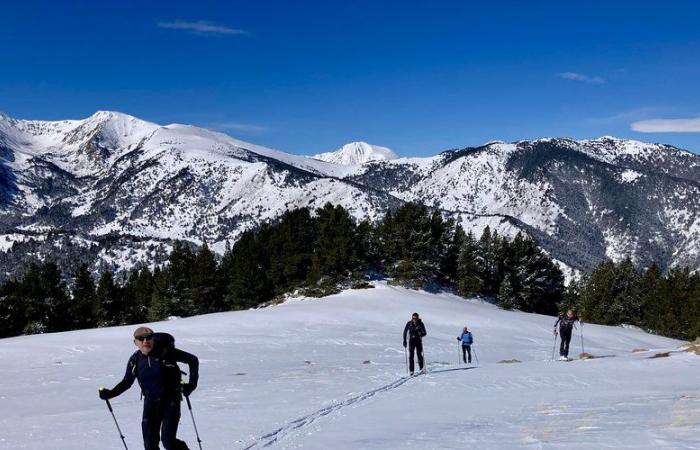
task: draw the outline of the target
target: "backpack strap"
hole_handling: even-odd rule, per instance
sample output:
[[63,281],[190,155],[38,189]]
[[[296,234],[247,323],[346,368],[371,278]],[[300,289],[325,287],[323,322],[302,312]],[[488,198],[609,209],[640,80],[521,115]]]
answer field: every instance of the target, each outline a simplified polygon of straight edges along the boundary
[[133,353],[129,359],[129,363],[131,364],[131,369],[132,375],[136,376],[138,372],[137,369],[138,360],[138,356],[139,350],[138,350]]
[[[137,378],[138,372],[138,358],[140,351],[136,350],[129,359],[129,363],[131,364],[131,371],[133,376]],[[144,395],[142,389],[141,392],[140,397],[142,401],[143,399]],[[140,381],[139,384],[140,386]]]

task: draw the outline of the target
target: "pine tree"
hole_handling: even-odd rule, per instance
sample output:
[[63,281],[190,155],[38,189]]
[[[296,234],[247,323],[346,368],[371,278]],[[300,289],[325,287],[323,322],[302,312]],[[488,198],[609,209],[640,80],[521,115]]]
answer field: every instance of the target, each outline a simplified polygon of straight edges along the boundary
[[147,321],[153,293],[153,275],[148,267],[144,267],[139,270],[135,270],[130,273],[127,282],[124,287],[125,297],[131,300],[129,302],[130,307],[127,312],[126,323],[139,323]]
[[497,257],[498,239],[497,233],[493,237],[489,226],[486,226],[479,240],[477,250],[477,266],[480,270],[478,278],[482,280],[482,294],[495,297],[498,293],[497,287],[498,265]]
[[156,321],[165,319],[173,314],[174,307],[172,304],[173,295],[169,267],[162,268],[156,267],[153,274],[153,290],[150,305],[148,312],[148,317],[149,321]]
[[269,238],[265,246],[269,261],[269,266],[267,276],[277,295],[283,293],[307,280],[311,266],[313,247],[315,239],[313,221],[307,207],[291,211],[285,212],[277,223],[273,224],[269,229]]
[[223,304],[223,296],[218,287],[217,278],[217,264],[215,256],[206,243],[204,243],[195,256],[191,272],[191,286],[187,294],[189,298],[188,303],[195,305],[195,310],[198,314],[222,311],[226,309]]
[[608,305],[610,301],[615,295],[615,274],[616,268],[614,262],[607,260],[600,263],[593,271],[587,279],[586,283],[581,290],[581,313],[589,322],[605,324],[615,324],[614,320],[608,313]]
[[72,292],[73,299],[70,310],[70,315],[72,322],[71,329],[90,328],[97,326],[98,320],[98,304],[95,284],[88,268],[87,264],[81,264],[77,272]]
[[348,278],[352,272],[358,269],[360,265],[358,258],[358,249],[356,245],[356,228],[353,220],[348,211],[340,206],[333,206],[329,202],[324,207],[316,211],[316,217],[314,221],[316,241],[313,247],[312,262],[308,280],[313,283],[326,279],[332,283]]
[[461,247],[458,259],[457,270],[457,277],[458,281],[457,285],[459,294],[466,297],[475,295],[482,291],[483,283],[481,276],[484,272],[483,268],[480,266],[479,251],[478,245],[471,231],[464,237]]
[[669,310],[670,306],[669,298],[665,296],[661,296],[660,292],[663,275],[659,267],[655,263],[640,276],[640,287],[642,307],[641,325],[648,330],[659,333],[664,333],[664,311]]
[[9,281],[0,287],[0,321],[3,325],[0,329],[0,338],[15,336],[21,334],[25,329],[29,321],[28,312],[28,304],[21,292],[22,290],[21,283],[16,281]]
[[184,316],[190,316],[196,314],[197,309],[194,303],[194,299],[188,293],[192,285],[192,271],[194,260],[194,255],[189,245],[182,241],[176,240],[173,244],[173,249],[168,259],[168,280],[170,284],[165,291],[168,295],[166,302],[168,305],[167,315]]
[[455,225],[453,220],[451,219],[446,221],[445,226],[445,230],[442,235],[437,237],[440,244],[439,261],[439,269],[437,277],[437,281],[443,285],[454,287],[458,287],[458,275],[459,255],[464,241],[466,237],[464,230],[460,225]]
[[266,245],[271,233],[269,225],[264,225],[260,229],[243,233],[240,238],[234,245],[230,253],[222,262],[222,278],[226,286],[226,293],[225,302],[230,308],[239,309],[251,307],[270,300],[273,298],[275,290],[268,277],[270,263]]
[[502,308],[508,310],[516,308],[520,306],[521,300],[513,286],[512,280],[512,276],[508,275],[501,284],[498,297],[498,305]]
[[107,326],[125,324],[124,315],[125,310],[122,293],[120,287],[115,283],[113,274],[109,269],[103,272],[98,281],[96,292],[97,299],[99,304],[98,322],[99,326]]

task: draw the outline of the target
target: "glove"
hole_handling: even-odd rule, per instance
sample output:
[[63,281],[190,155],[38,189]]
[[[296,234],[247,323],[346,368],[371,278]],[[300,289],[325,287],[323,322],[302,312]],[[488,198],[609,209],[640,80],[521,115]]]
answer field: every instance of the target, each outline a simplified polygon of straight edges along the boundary
[[462,340],[458,337],[456,338],[458,342],[459,341]]
[[557,329],[553,330],[553,334],[556,336],[558,334],[556,330]]
[[404,340],[403,345],[403,347],[406,348],[407,346],[407,344]]
[[190,383],[183,384],[182,391],[182,392],[185,397],[189,397],[191,393],[195,390],[197,386]]
[[105,400],[107,400],[113,397],[111,390],[106,388],[101,388],[99,391],[99,395],[100,399]]

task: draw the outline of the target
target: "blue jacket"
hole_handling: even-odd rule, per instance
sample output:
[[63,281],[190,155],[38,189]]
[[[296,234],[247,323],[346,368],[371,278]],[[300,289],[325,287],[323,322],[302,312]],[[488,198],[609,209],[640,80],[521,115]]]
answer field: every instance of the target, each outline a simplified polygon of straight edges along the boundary
[[462,343],[463,346],[467,346],[473,344],[473,337],[471,332],[465,332],[467,333],[462,333],[462,334],[458,339],[463,342]]

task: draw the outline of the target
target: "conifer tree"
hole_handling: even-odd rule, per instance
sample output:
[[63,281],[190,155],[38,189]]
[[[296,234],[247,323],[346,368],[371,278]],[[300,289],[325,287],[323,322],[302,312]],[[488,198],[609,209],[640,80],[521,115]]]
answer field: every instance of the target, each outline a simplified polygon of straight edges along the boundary
[[0,338],[15,336],[23,333],[29,321],[28,314],[28,306],[25,298],[21,293],[21,283],[13,280],[11,280],[0,287],[0,321],[3,325],[0,329]]
[[322,209],[316,210],[316,217],[314,221],[316,241],[313,247],[312,262],[308,281],[315,282],[327,278],[331,283],[346,278],[359,267],[357,242],[355,224],[349,213],[341,206],[334,206],[327,202]]
[[132,271],[124,288],[125,296],[128,300],[129,308],[126,319],[128,323],[137,323],[147,321],[153,293],[153,275],[148,267],[144,267],[139,270]]
[[581,290],[581,309],[580,313],[584,315],[589,322],[605,324],[615,324],[614,320],[608,313],[608,306],[612,298],[615,298],[615,265],[611,260],[607,260],[600,263],[593,271],[587,279],[586,283]]
[[521,300],[518,295],[513,285],[512,280],[512,275],[508,275],[501,284],[498,297],[498,305],[502,308],[508,310],[513,309],[520,306]]
[[97,300],[99,304],[98,323],[101,326],[107,326],[124,324],[124,317],[125,307],[121,290],[119,286],[115,283],[113,274],[109,269],[103,272],[98,281],[96,292]]
[[191,286],[188,292],[189,302],[195,306],[195,310],[198,314],[222,311],[225,310],[222,299],[222,294],[218,287],[217,278],[217,264],[215,255],[205,242],[195,256],[191,272]]
[[457,285],[459,294],[466,297],[475,295],[482,292],[483,284],[481,277],[485,270],[480,266],[480,262],[478,245],[471,231],[464,237],[461,247],[458,259],[457,272],[458,283]]
[[73,298],[69,314],[71,318],[71,329],[90,328],[97,326],[98,322],[98,311],[99,305],[97,300],[95,283],[89,270],[87,264],[81,264],[78,269],[74,283],[72,294]]

